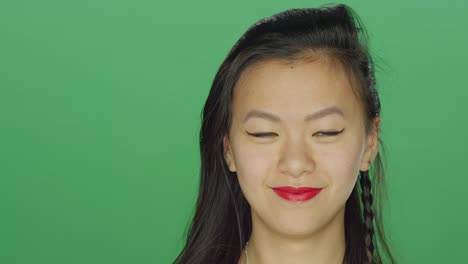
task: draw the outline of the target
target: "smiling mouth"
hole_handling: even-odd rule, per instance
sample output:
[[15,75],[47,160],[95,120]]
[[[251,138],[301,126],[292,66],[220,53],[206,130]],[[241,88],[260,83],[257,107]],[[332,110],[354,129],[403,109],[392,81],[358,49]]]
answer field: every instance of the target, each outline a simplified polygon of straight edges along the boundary
[[300,187],[298,188],[294,187],[287,186],[283,187],[280,187],[272,188],[275,193],[282,198],[288,201],[295,202],[307,201],[315,197],[322,189],[322,188]]

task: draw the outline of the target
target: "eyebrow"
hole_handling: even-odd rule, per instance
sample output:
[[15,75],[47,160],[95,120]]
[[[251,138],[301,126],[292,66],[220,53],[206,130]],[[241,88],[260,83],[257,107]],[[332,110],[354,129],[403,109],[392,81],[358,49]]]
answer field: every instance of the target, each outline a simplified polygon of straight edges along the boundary
[[[342,110],[335,106],[331,106],[333,107],[328,107],[320,110],[314,113],[308,115],[304,118],[304,122],[316,120],[329,115],[333,114],[337,114],[343,117],[344,119],[344,114]],[[281,122],[281,119],[277,116],[271,113],[266,112],[261,110],[254,110],[256,109],[249,111],[245,117],[243,123],[247,122],[248,119],[253,118],[261,118],[269,120],[277,123]]]

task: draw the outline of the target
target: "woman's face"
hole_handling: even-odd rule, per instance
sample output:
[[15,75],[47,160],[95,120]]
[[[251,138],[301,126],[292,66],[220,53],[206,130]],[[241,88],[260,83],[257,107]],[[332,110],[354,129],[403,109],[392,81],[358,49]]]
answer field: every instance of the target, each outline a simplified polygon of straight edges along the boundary
[[[232,124],[229,136],[224,138],[225,160],[230,164],[230,170],[236,173],[242,190],[251,207],[254,224],[260,224],[279,233],[301,236],[313,233],[323,228],[344,210],[345,204],[353,189],[360,170],[366,171],[377,153],[378,147],[377,135],[372,133],[366,138],[361,107],[354,95],[348,79],[340,67],[333,67],[325,60],[316,60],[312,62],[298,61],[291,63],[279,60],[271,60],[258,63],[247,68],[241,75],[234,89],[232,108]],[[299,202],[286,201],[271,189],[278,186],[311,187],[323,188],[319,194],[310,200]],[[255,137],[247,133],[268,133],[261,137]],[[319,132],[340,132],[338,135],[326,135]]]

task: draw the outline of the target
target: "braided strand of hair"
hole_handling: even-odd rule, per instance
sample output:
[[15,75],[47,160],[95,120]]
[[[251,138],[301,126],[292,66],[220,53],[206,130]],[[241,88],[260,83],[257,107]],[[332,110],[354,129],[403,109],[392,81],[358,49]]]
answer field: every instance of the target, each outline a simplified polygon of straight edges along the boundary
[[374,239],[374,233],[373,222],[374,216],[372,208],[373,199],[371,191],[371,183],[368,171],[361,171],[360,183],[362,192],[361,193],[361,198],[364,206],[363,209],[363,216],[366,233],[365,234],[365,244],[370,254],[370,261],[365,263],[373,264],[374,262],[373,258],[374,248],[373,237]]

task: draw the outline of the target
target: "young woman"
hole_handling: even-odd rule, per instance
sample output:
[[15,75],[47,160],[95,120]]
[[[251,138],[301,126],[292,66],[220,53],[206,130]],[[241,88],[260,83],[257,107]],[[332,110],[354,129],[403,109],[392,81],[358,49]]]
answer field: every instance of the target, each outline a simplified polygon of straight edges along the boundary
[[366,46],[366,32],[356,13],[348,6],[341,4],[316,8],[287,10],[260,21],[247,30],[227,56],[216,75],[204,107],[200,137],[201,159],[201,174],[198,201],[185,246],[174,263],[187,264],[238,264],[361,263],[395,263],[385,238],[382,221],[380,200],[385,187],[383,165],[379,151],[380,140],[381,108],[376,86],[373,61]]

